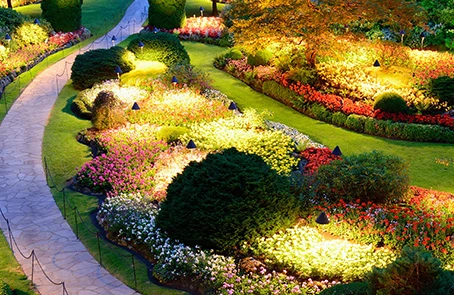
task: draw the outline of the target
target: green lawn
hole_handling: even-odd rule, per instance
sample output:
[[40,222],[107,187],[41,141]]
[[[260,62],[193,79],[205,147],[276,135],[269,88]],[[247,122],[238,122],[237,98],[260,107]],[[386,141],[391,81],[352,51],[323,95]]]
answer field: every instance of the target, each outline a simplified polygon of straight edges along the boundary
[[388,139],[360,134],[309,118],[274,100],[254,90],[242,82],[228,74],[214,68],[212,64],[213,58],[225,50],[224,48],[192,42],[184,42],[184,46],[190,55],[191,61],[196,67],[208,73],[214,82],[214,87],[227,95],[238,104],[240,108],[251,107],[260,110],[271,110],[274,114],[272,120],[281,122],[297,129],[301,132],[308,135],[314,140],[332,149],[337,145],[341,148],[342,152],[346,155],[374,150],[380,150],[387,153],[399,156],[409,163],[409,167],[412,185],[454,193],[454,165],[446,166],[436,163],[436,159],[442,158],[449,159],[454,159],[454,144],[448,144],[408,142]]
[[[30,281],[28,281],[21,268],[17,261],[15,259],[7,242],[7,241],[0,230],[0,280],[2,280],[9,285],[16,295],[37,295],[38,293],[34,291],[31,285]],[[30,253],[25,253],[23,254],[27,255]]]

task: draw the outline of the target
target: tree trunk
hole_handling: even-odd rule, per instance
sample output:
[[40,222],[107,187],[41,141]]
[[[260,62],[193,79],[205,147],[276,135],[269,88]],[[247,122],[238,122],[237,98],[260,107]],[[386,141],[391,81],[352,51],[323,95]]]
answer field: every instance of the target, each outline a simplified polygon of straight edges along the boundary
[[217,7],[218,0],[212,0],[212,16],[218,16],[218,12]]
[[7,7],[11,9],[13,8],[12,4],[12,0],[7,0]]

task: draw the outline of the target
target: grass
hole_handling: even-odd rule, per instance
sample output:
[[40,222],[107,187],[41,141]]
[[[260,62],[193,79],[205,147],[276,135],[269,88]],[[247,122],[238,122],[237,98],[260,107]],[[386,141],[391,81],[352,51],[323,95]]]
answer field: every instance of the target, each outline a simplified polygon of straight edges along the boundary
[[[69,83],[61,91],[51,114],[49,122],[45,130],[43,145],[43,154],[51,170],[52,177],[57,185],[61,187],[76,173],[74,168],[80,167],[91,158],[89,148],[77,142],[75,137],[79,131],[91,126],[90,121],[77,119],[70,110],[70,104],[78,92]],[[99,260],[97,237],[93,234],[97,231],[90,218],[90,214],[97,209],[98,201],[97,197],[89,196],[66,190],[66,195],[72,206],[66,206],[67,220],[75,232],[79,232],[79,238],[95,258]],[[100,242],[103,266],[111,273],[134,289],[134,280],[130,253],[118,248],[112,250],[112,246]],[[146,266],[136,261],[137,273],[137,290],[143,294],[169,295],[186,294],[185,292],[161,287],[151,283],[148,278]],[[63,194],[53,187],[52,192],[58,206],[64,212]],[[74,214],[74,206],[80,212],[84,225],[79,224],[76,231],[76,226]],[[72,151],[67,153],[61,151]]]
[[[21,268],[17,261],[16,261],[10,248],[8,243],[3,234],[0,234],[0,279],[9,285],[16,295],[37,295],[38,293],[34,291],[31,285],[30,281],[28,281]],[[29,253],[24,253],[27,255]]]
[[432,188],[436,190],[454,193],[454,167],[438,164],[436,159],[451,159],[454,154],[454,144],[449,144],[412,142],[393,140],[356,133],[307,117],[272,99],[267,96],[257,92],[239,80],[213,67],[212,62],[213,58],[227,49],[209,45],[192,42],[182,42],[190,56],[192,64],[208,74],[214,82],[213,86],[227,95],[238,104],[240,108],[250,107],[259,110],[270,110],[275,115],[271,119],[295,128],[319,142],[332,149],[338,145],[344,154],[348,155],[376,150],[395,155],[400,157],[409,163],[409,169],[411,180],[411,184],[426,188]]

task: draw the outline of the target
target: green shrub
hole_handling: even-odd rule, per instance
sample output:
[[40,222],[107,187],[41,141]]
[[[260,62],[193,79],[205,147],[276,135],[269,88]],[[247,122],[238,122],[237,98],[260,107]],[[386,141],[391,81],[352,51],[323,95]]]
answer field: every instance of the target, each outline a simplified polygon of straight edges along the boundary
[[431,81],[428,86],[429,90],[430,93],[439,98],[442,102],[447,102],[448,106],[454,106],[454,78],[453,78],[446,76],[442,76],[437,78],[431,80]]
[[194,161],[189,164],[182,173],[175,177],[173,181],[168,187],[166,200],[161,203],[161,208],[156,218],[156,225],[161,228],[171,237],[191,246],[198,245],[205,249],[212,249],[224,252],[235,252],[243,242],[250,241],[262,236],[271,235],[280,229],[285,228],[293,224],[297,217],[297,199],[289,193],[289,183],[288,178],[277,174],[258,156],[244,153],[232,148],[216,154],[209,154],[205,160],[199,163]]
[[367,117],[359,115],[354,114],[350,114],[345,121],[345,127],[351,130],[353,130],[359,132],[363,132],[365,124],[366,120],[367,122]]
[[117,73],[115,73],[115,69],[119,66],[123,73],[129,72],[135,68],[134,60],[135,60],[134,54],[121,47],[115,46],[108,49],[101,49],[91,50],[79,55],[76,57],[71,69],[72,70],[71,77],[73,85],[76,89],[81,90],[92,87],[96,83],[117,78]]
[[149,93],[145,90],[137,87],[131,86],[120,86],[119,80],[109,80],[102,83],[93,85],[93,87],[79,92],[76,97],[73,101],[71,105],[71,110],[74,114],[80,118],[91,120],[92,114],[93,104],[98,94],[102,91],[109,91],[113,92],[116,98],[117,98],[125,104],[126,108],[130,107],[131,108],[134,102],[138,102],[148,97]]
[[296,83],[299,82],[306,85],[313,85],[317,80],[317,73],[316,69],[307,67],[298,67],[300,68],[295,68],[291,69],[287,72],[288,78],[292,81]]
[[[133,52],[137,58],[142,60],[157,61],[161,62],[168,66],[179,64],[188,64],[190,60],[188,53],[182,45],[178,37],[172,34],[161,32],[156,33],[148,32],[137,34],[130,42],[127,47],[127,49]],[[141,41],[144,45],[142,49],[138,46]]]
[[0,280],[0,295],[13,295],[13,293],[9,285],[2,280]]
[[185,26],[186,19],[185,10],[186,0],[168,0],[164,1],[160,0],[148,0],[149,5],[148,12],[148,17],[149,25],[159,28],[171,29],[176,28],[180,28]]
[[374,106],[374,110],[380,110],[385,112],[396,113],[403,113],[405,114],[409,112],[409,107],[407,106],[405,101],[399,94],[391,92],[386,92],[377,96],[375,100]]
[[421,248],[412,248],[407,246],[403,248],[401,256],[386,268],[375,268],[369,277],[370,294],[404,295],[433,294],[454,294],[454,275],[443,270],[440,265],[440,261],[429,252]]
[[374,151],[346,157],[342,160],[336,160],[320,167],[316,175],[316,190],[319,195],[325,195],[330,199],[334,201],[340,198],[349,201],[359,199],[365,202],[370,201],[377,203],[382,203],[398,201],[403,198],[409,187],[409,175],[407,166],[400,158],[390,155],[386,155],[381,152]]
[[267,80],[269,81],[264,81],[262,84],[262,92],[267,95],[272,97],[284,103],[290,103],[297,107],[300,107],[304,104],[300,103],[295,103],[301,101],[297,99],[298,95],[293,91],[288,88],[281,85],[277,82],[273,80]]
[[45,43],[49,33],[44,26],[37,25],[31,22],[26,22],[21,25],[17,27],[12,37],[18,45],[19,47],[23,47],[31,44],[35,45],[36,44],[41,44]]
[[367,282],[351,282],[353,283],[333,285],[333,287],[326,289],[319,293],[321,295],[363,295],[368,294],[369,287]]
[[161,140],[166,142],[170,144],[170,143],[174,143],[179,141],[179,137],[184,134],[189,132],[190,130],[189,129],[185,127],[173,126],[162,126],[158,131],[156,135],[157,139],[157,140]]
[[332,124],[336,125],[334,126],[344,127],[348,116],[341,112],[334,112],[332,115],[331,120]]
[[185,63],[186,64],[177,64],[170,67],[167,70],[161,77],[164,83],[168,84],[169,87],[174,76],[178,79],[178,83],[181,85],[185,85],[190,88],[195,89],[202,92],[206,89],[210,88],[210,84],[211,80],[209,76],[204,72],[203,72],[189,64]]
[[295,145],[291,137],[279,131],[267,130],[262,115],[248,109],[245,109],[242,116],[234,116],[230,118],[217,120],[212,122],[202,123],[191,128],[191,132],[182,136],[181,141],[186,142],[193,139],[199,149],[213,151],[227,149],[233,147],[240,151],[261,156],[266,163],[276,171],[281,174],[288,174],[296,167],[298,160],[291,155],[295,148]]
[[228,58],[234,60],[239,60],[243,58],[243,54],[241,50],[238,48],[235,47],[230,49],[224,55],[225,58]]
[[311,116],[318,120],[330,123],[332,118],[332,112],[328,111],[325,107],[316,103],[313,103],[315,104],[311,104],[308,108],[309,113],[310,111]]
[[265,50],[260,50],[258,51],[254,54],[249,54],[247,58],[247,63],[252,66],[264,66],[269,64],[271,59],[273,56],[272,52],[268,51],[270,50],[263,49]]
[[82,0],[43,0],[41,3],[42,15],[45,19],[49,21],[55,31],[67,32],[71,32],[76,30],[80,28],[82,24]]
[[88,120],[91,120],[92,116],[92,101],[87,100],[87,97],[78,94],[71,104],[71,110],[77,117]]
[[98,93],[98,94],[93,104],[93,108],[92,123],[94,128],[98,130],[104,130],[118,127],[126,123],[126,116],[124,111],[124,107],[121,102],[121,101],[116,98],[113,92],[109,91],[102,91]]

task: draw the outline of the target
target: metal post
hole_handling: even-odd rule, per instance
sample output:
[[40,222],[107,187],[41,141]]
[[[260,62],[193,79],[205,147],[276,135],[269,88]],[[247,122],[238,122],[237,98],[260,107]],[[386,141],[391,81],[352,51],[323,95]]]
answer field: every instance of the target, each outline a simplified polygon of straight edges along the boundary
[[76,236],[79,240],[78,226],[77,213],[77,207],[74,207],[74,212],[75,222],[76,232]]
[[31,275],[31,282],[33,286],[34,274],[34,267],[35,253],[33,249],[31,254],[32,258],[32,265],[31,270],[32,268]]
[[98,231],[96,234],[97,237],[98,249],[100,260],[100,265],[103,266],[102,260],[102,256],[100,244],[100,235]]
[[136,273],[135,262],[134,255],[131,255],[132,259],[133,272],[134,280],[135,288],[137,288],[137,280]]

